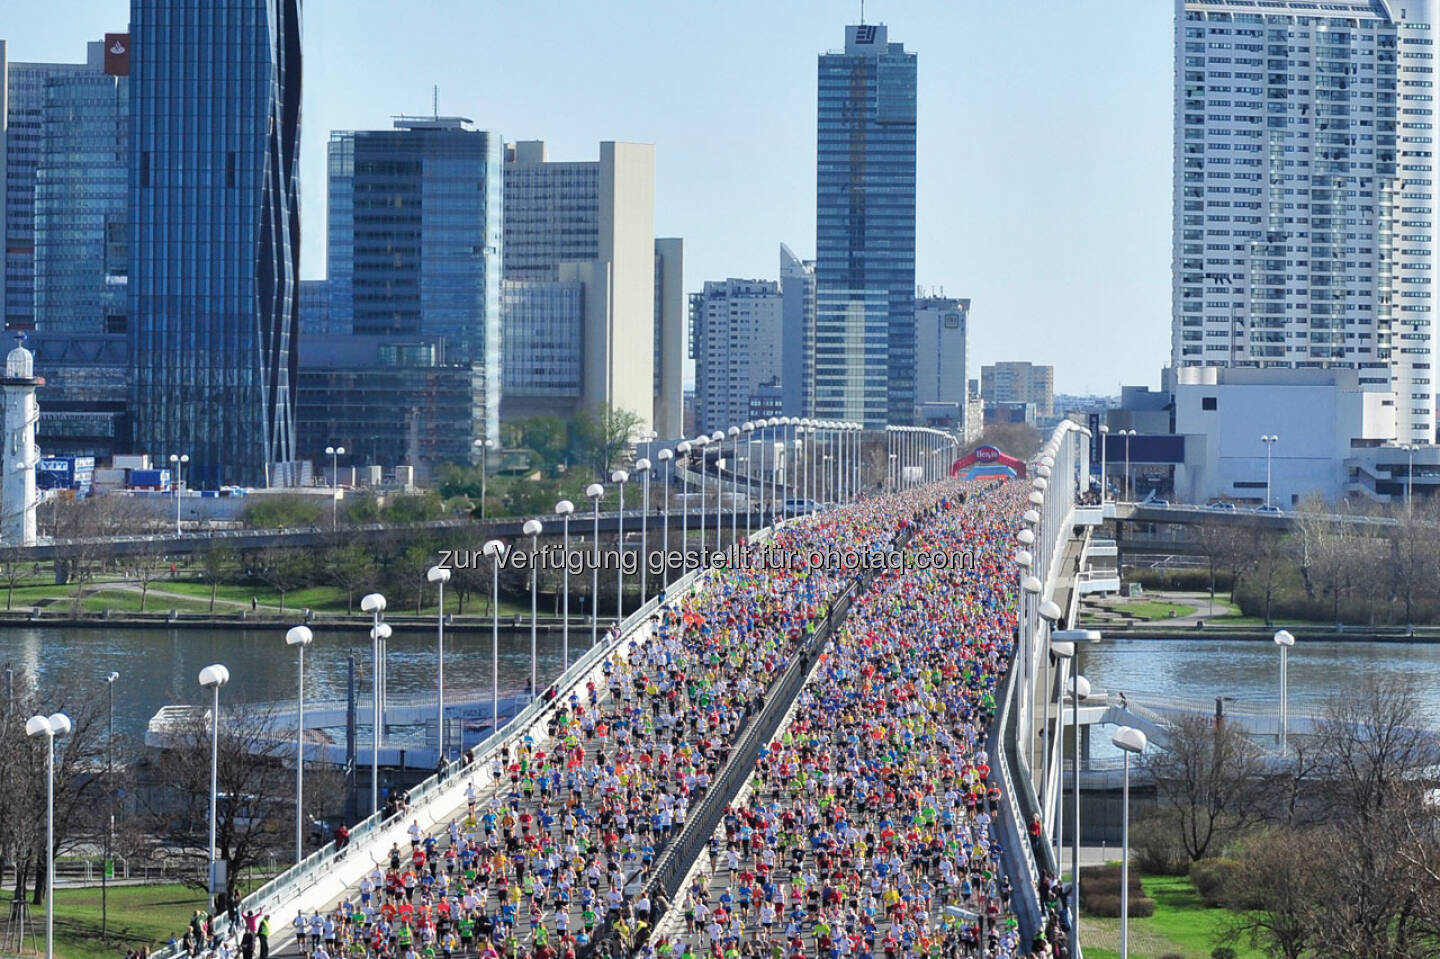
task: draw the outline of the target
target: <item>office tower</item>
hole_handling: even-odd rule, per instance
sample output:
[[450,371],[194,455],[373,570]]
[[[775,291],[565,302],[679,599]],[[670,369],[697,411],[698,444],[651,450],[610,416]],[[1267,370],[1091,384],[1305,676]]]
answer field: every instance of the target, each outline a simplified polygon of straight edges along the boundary
[[782,368],[781,375],[782,395],[780,415],[792,417],[810,417],[814,412],[815,317],[816,294],[814,261],[801,260],[783,242],[780,246],[780,282],[783,300]]
[[670,439],[684,436],[683,417],[683,379],[686,354],[684,341],[686,324],[683,284],[683,238],[657,238],[655,242],[656,256],[655,282],[654,381],[654,418],[652,426],[660,438]]
[[[583,288],[577,337],[571,333],[563,343],[577,355],[580,378],[567,392],[543,395],[507,385],[504,414],[507,420],[542,413],[571,416],[577,408],[604,404],[639,414],[646,426],[656,422],[656,322],[680,323],[679,283],[667,284],[663,297],[656,296],[657,253],[670,249],[678,270],[679,246],[657,247],[654,231],[654,148],[650,144],[601,142],[599,161],[553,162],[547,159],[544,141],[522,141],[507,146],[504,180],[505,205],[503,259],[508,304],[527,304],[524,315],[506,314],[504,324],[507,355],[515,344],[548,342],[543,335],[522,326],[536,322],[547,328],[576,329],[575,318],[544,318],[536,312],[544,304],[569,304],[568,295],[524,294],[508,284],[580,283]],[[516,358],[517,368],[535,367],[541,359]]]
[[126,77],[87,72],[54,77],[45,82],[42,121],[42,144],[34,178],[34,328],[39,331],[74,335],[128,332],[128,203],[129,127]]
[[454,117],[399,117],[392,130],[335,132],[329,143],[329,242],[327,260],[331,302],[330,325],[358,335],[436,344],[446,363],[473,363],[486,382],[482,435],[498,439],[501,380],[500,327],[503,140],[494,133],[474,130],[469,119]]
[[1053,366],[1043,366],[1021,361],[1010,361],[981,366],[981,394],[986,407],[1008,404],[1033,404],[1036,417],[1053,417]]
[[886,25],[847,25],[845,50],[820,55],[818,89],[816,310],[814,412],[819,417],[863,422],[868,426],[912,423],[915,414],[914,347],[916,114],[917,56],[888,41]]
[[301,61],[299,0],[213,0],[203,3],[176,3],[171,0],[132,0],[130,289],[136,449],[160,457],[176,453],[192,457],[187,476],[194,486],[225,483],[285,485],[294,478],[293,392],[297,361],[299,236],[298,167]]
[[771,395],[780,384],[784,302],[779,284],[772,280],[731,279],[706,282],[701,293],[691,294],[691,356],[695,361],[697,424],[702,432],[727,429],[756,417],[770,415]]
[[[299,325],[302,343],[312,336],[325,336],[339,334],[347,334],[351,332],[348,324],[344,330],[337,330],[332,321],[330,284],[328,280],[301,280],[300,284],[299,303]],[[302,358],[304,350],[302,345]]]
[[100,40],[87,44],[87,57],[84,63],[7,62],[6,42],[0,39],[0,172],[3,176],[3,213],[0,217],[0,263],[3,267],[3,290],[0,294],[0,319],[7,329],[34,329],[35,179],[44,144],[44,116],[46,85],[51,80],[80,75],[102,76],[106,65],[105,46]]
[[1439,120],[1434,93],[1436,0],[1342,1],[1338,2],[1179,0],[1175,28],[1175,99],[1172,365],[1176,366],[1355,367],[1362,385],[1395,392],[1399,442],[1434,442],[1436,327],[1434,130]]
[[970,302],[968,298],[925,297],[917,300],[915,308],[916,368],[916,404],[922,408],[927,404],[954,404],[957,415],[955,423],[964,425],[967,396],[966,363],[966,343]]

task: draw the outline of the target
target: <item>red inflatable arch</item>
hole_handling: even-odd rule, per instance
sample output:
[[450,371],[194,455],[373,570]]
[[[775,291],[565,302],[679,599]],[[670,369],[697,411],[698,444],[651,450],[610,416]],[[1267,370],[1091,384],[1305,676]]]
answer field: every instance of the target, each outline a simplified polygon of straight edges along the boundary
[[964,471],[977,467],[1007,467],[1014,471],[1015,475],[1022,478],[1026,477],[1026,464],[1021,460],[1005,454],[994,446],[983,445],[975,448],[970,453],[954,462],[950,469],[950,476],[955,477]]

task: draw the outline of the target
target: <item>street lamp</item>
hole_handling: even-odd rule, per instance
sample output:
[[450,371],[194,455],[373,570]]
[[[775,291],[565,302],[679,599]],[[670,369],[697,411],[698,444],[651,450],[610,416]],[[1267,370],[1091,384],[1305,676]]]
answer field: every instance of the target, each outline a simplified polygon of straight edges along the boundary
[[1282,629],[1275,633],[1273,639],[1280,650],[1280,725],[1279,744],[1282,755],[1286,752],[1287,745],[1288,719],[1288,676],[1287,669],[1288,649],[1295,644],[1295,638],[1289,631]]
[[598,572],[600,563],[599,542],[599,522],[600,502],[604,495],[603,484],[593,483],[586,488],[585,495],[592,501],[594,525],[593,538],[591,605],[591,618],[592,648],[596,647],[598,640]]
[[[55,850],[54,829],[54,778],[55,738],[69,734],[72,723],[66,714],[58,712],[49,716],[35,715],[27,721],[25,729],[28,736],[45,735],[47,791],[46,905],[46,959],[54,959],[54,948],[53,917],[54,913],[54,854]],[[211,834],[213,851],[213,801],[214,793],[212,776],[212,821]]]
[[688,572],[688,519],[689,513],[688,490],[688,474],[691,461],[689,457],[692,447],[691,441],[681,441],[675,448],[676,456],[684,456],[686,460],[685,474],[682,475],[682,540],[681,544],[682,560],[682,576]]
[[[723,452],[725,435],[721,430],[715,430],[710,437],[710,441],[716,445],[716,456],[715,463],[716,471],[716,499],[714,543],[717,553],[721,548],[721,522],[722,496],[723,490],[720,463]],[[702,500],[702,514],[704,508]]]
[[1125,437],[1125,499],[1127,502],[1131,501],[1130,468],[1130,441],[1136,434],[1135,429],[1121,429],[1118,434]]
[[480,452],[481,462],[481,486],[480,519],[485,520],[485,508],[487,488],[488,458],[488,452],[496,446],[495,440],[488,437],[472,440],[472,446]]
[[303,858],[303,764],[304,720],[304,650],[313,641],[313,634],[310,628],[302,625],[290,628],[285,635],[286,645],[298,647],[297,687],[296,818],[295,826],[296,850],[296,861],[297,865]]
[[[215,907],[217,878],[216,847],[218,786],[218,730],[220,689],[229,682],[230,676],[228,668],[221,664],[213,664],[201,670],[197,679],[202,688],[212,689],[213,694],[211,717],[211,761],[210,776],[207,886],[208,892],[208,911],[213,915],[216,911]],[[232,796],[230,801],[234,802],[236,797]]]
[[742,424],[741,429],[746,438],[745,462],[746,466],[745,497],[746,523],[746,538],[747,544],[751,535],[753,507],[752,498],[752,473],[753,445],[751,434],[756,429],[756,424],[752,421],[748,421]]
[[648,458],[642,457],[635,462],[635,471],[642,476],[642,522],[639,569],[641,580],[640,599],[642,606],[648,597],[648,515],[650,508],[650,476],[652,464]]
[[1405,501],[1407,513],[1411,510],[1413,487],[1413,456],[1416,446],[1412,444],[1405,444],[1400,448],[1407,452],[1408,461],[1407,470],[1407,479]]
[[444,585],[451,579],[451,570],[442,564],[428,568],[426,576],[428,581],[436,584],[438,594],[437,633],[437,742],[440,761],[444,760],[447,754],[447,744],[444,705],[444,658],[445,654],[444,635]]
[[702,433],[690,443],[695,450],[698,461],[700,480],[700,496],[699,500],[700,512],[699,519],[700,545],[700,565],[704,566],[706,539],[705,531],[706,505],[706,480],[704,448],[709,442],[709,437]]
[[112,671],[104,678],[107,685],[108,717],[106,748],[106,780],[109,824],[106,832],[104,856],[105,860],[102,870],[102,942],[108,942],[108,875],[112,868],[113,842],[115,826],[115,789],[113,779],[114,711],[114,685],[121,675],[117,672]]
[[1102,506],[1108,502],[1107,442],[1110,429],[1108,425],[1100,424],[1099,429],[1101,434],[1100,441],[1102,466],[1101,473],[1101,491],[1102,495],[1101,502]]
[[525,522],[522,528],[522,533],[531,538],[531,549],[530,580],[531,602],[530,643],[531,648],[530,663],[530,693],[532,700],[538,696],[537,671],[537,609],[538,587],[538,536],[543,530],[543,524],[537,519],[530,519]]
[[378,812],[378,759],[383,727],[382,715],[383,673],[384,660],[382,648],[383,634],[381,616],[387,605],[385,597],[378,592],[365,595],[360,602],[362,611],[372,614],[372,627],[371,631],[374,672],[372,696],[372,800],[371,813]]
[[1121,959],[1128,959],[1128,869],[1130,853],[1129,844],[1129,834],[1130,758],[1132,754],[1142,754],[1147,747],[1147,739],[1143,731],[1127,726],[1121,726],[1112,737],[1112,743],[1122,750],[1124,758],[1124,780],[1122,804],[1122,874],[1120,887],[1121,899],[1120,911],[1121,915],[1120,949]]
[[664,571],[662,577],[662,591],[668,590],[670,565],[668,544],[669,540],[668,532],[669,518],[670,486],[670,464],[674,456],[674,450],[667,448],[659,451],[656,455],[662,465],[662,516],[663,524],[662,539],[662,552],[664,560]]
[[571,501],[563,499],[555,505],[555,514],[562,516],[562,553],[563,557],[562,568],[562,654],[564,665],[562,673],[569,669],[568,639],[570,622],[568,613],[569,601],[569,571],[568,567],[569,545],[568,533],[570,517],[574,512],[575,507]]
[[735,544],[737,537],[737,504],[734,491],[736,475],[735,460],[739,456],[738,438],[741,432],[740,427],[732,426],[726,431],[731,443],[731,461],[729,471],[732,491],[731,500],[731,546]]
[[1260,437],[1261,442],[1265,444],[1266,454],[1266,493],[1265,504],[1267,508],[1271,505],[1271,466],[1273,445],[1278,441],[1278,436],[1266,434]]
[[617,570],[617,609],[616,624],[622,622],[624,618],[623,609],[623,557],[625,552],[624,535],[624,492],[625,484],[629,478],[629,474],[626,470],[617,469],[611,473],[611,481],[618,485],[617,544],[616,548]]
[[177,537],[181,532],[181,490],[183,482],[183,467],[191,460],[188,454],[170,454],[169,460],[176,471],[175,483],[174,487],[176,502],[176,531]]
[[[1072,811],[1073,822],[1072,851],[1071,926],[1073,943],[1078,943],[1079,921],[1079,892],[1080,876],[1078,864],[1080,847],[1079,808],[1080,789],[1079,776],[1080,769],[1078,708],[1081,701],[1089,697],[1091,690],[1089,682],[1079,674],[1078,661],[1072,663],[1071,677],[1072,720],[1071,724],[1072,742],[1072,762],[1074,781],[1072,785],[1073,802]],[[1074,659],[1076,648],[1073,641],[1056,641],[1052,636],[1051,651],[1058,659]],[[1078,947],[1072,943],[1072,951]],[[1060,858],[1057,853],[1057,867]]]
[[338,455],[344,455],[346,451],[343,446],[327,446],[325,450],[326,455],[332,456],[332,530],[338,529],[338,504],[339,492],[338,471]]
[[492,736],[499,732],[498,709],[498,572],[501,559],[505,552],[505,545],[500,540],[491,540],[486,542],[482,548],[484,555],[490,558],[492,569],[492,706]]

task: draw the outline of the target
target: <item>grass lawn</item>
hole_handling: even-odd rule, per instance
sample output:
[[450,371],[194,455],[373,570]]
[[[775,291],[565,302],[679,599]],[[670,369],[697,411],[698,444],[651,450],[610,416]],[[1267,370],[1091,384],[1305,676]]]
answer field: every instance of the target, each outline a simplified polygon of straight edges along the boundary
[[1196,612],[1196,608],[1192,606],[1162,601],[1148,600],[1117,605],[1115,611],[1147,621],[1160,620],[1191,615]]
[[[140,610],[141,596],[138,590],[102,588],[85,596],[82,601],[83,609],[88,612],[111,610],[118,612],[136,612]],[[153,584],[146,599],[145,613],[163,613],[171,609],[187,612],[203,612],[208,609],[208,604],[156,594],[157,587]],[[70,596],[66,595],[54,605],[62,608],[67,605]]]
[[[166,885],[111,886],[108,895],[110,946],[101,942],[101,891],[99,887],[57,891],[55,920],[56,956],[65,959],[112,959],[126,950],[146,946],[153,948],[167,942],[171,935],[182,932],[196,908],[205,908],[204,891],[175,884]],[[30,915],[40,948],[44,949],[44,910],[31,906]],[[12,890],[0,890],[0,907],[8,913]]]
[[[1155,959],[1169,953],[1177,953],[1188,959],[1209,959],[1228,915],[1226,910],[1206,908],[1188,877],[1143,877],[1142,885],[1147,895],[1156,900],[1157,908],[1154,917],[1131,919],[1129,950],[1132,959]],[[1087,959],[1119,959],[1119,919],[1084,917],[1082,908],[1082,930],[1081,943]],[[1265,959],[1265,953],[1242,942],[1230,944],[1236,951],[1237,959]]]

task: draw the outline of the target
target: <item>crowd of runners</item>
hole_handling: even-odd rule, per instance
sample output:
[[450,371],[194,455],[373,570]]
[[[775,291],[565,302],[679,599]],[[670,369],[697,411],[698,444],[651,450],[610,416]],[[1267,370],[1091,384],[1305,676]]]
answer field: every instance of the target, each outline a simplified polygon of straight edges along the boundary
[[650,866],[724,766],[738,733],[765,702],[767,692],[855,573],[804,561],[811,551],[880,550],[934,507],[941,494],[932,489],[879,497],[786,524],[773,539],[794,561],[710,571],[703,584],[664,603],[644,638],[631,641],[606,661],[601,679],[557,699],[544,737],[514,742],[487,761],[496,788],[467,786],[466,805],[431,831],[413,821],[407,843],[400,843],[341,901],[326,911],[285,917],[301,954],[319,959],[453,959],[468,956],[550,959],[583,953],[624,954],[651,942],[652,903],[640,890]]
[[[321,959],[565,959],[582,954],[847,959],[974,956],[1021,956],[1033,943],[1020,944],[988,809],[1000,796],[990,780],[984,743],[1012,641],[1016,613],[1006,555],[1025,491],[1018,485],[951,485],[874,498],[787,524],[774,539],[796,561],[710,571],[704,584],[665,602],[644,634],[610,656],[599,679],[558,698],[543,736],[513,742],[486,761],[493,786],[467,785],[464,806],[429,830],[418,823],[342,900],[325,911],[280,917],[296,940],[281,951]],[[756,765],[748,799],[728,814],[701,873],[671,902],[652,902],[645,890],[652,865],[724,768],[733,743],[855,572],[803,561],[810,552],[880,550],[903,532],[914,533],[909,550],[969,557],[941,568],[888,570],[853,607],[782,733]],[[196,945],[193,955],[239,956],[238,940]]]
[[1013,483],[972,487],[965,497],[952,490],[936,519],[917,530],[910,550],[973,555],[973,568],[892,572],[880,577],[855,605],[801,695],[788,724],[756,762],[747,797],[730,810],[670,917],[656,932],[656,954],[838,958],[1066,955],[1064,932],[1054,918],[1036,940],[1023,942],[1011,906],[1012,887],[1001,871],[997,818],[1000,791],[992,782],[985,744],[1011,650],[1016,622],[1013,566],[1008,555],[1028,487]]

